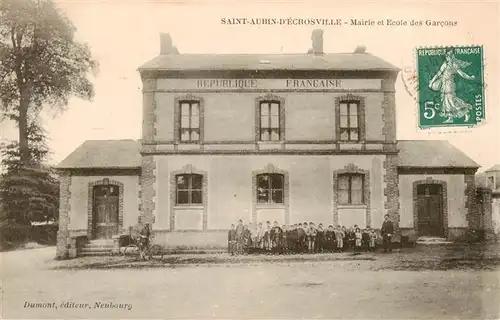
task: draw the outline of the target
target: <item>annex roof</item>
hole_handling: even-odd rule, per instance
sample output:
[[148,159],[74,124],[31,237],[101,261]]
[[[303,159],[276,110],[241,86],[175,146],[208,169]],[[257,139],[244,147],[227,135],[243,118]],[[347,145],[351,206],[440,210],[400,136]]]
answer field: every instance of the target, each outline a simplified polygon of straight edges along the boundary
[[132,168],[141,168],[140,141],[131,140],[87,140],[63,160],[57,167],[59,169],[78,169],[101,168],[127,169]]
[[[111,168],[116,169],[137,168],[141,168],[140,140],[87,140],[56,167],[62,169],[70,169]],[[447,141],[439,140],[402,140],[398,142],[399,152],[398,167],[431,168],[477,168],[480,166],[460,150]]]
[[443,140],[401,140],[398,142],[399,152],[399,167],[433,168],[477,168],[480,166],[460,150],[447,141]]
[[496,164],[498,165],[495,165],[485,171],[485,172],[500,171],[500,164]]

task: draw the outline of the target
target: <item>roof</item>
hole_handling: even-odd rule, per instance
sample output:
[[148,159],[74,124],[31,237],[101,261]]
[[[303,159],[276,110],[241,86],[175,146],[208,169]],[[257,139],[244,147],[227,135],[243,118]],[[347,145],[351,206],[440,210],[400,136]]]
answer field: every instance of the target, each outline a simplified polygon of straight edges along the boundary
[[141,166],[140,141],[131,140],[87,140],[61,162],[56,168],[63,169],[108,168],[122,169],[133,168],[138,168]]
[[138,71],[155,70],[179,71],[188,70],[333,70],[366,71],[370,70],[377,71],[395,71],[399,69],[393,65],[369,53],[338,53],[334,54],[324,54],[320,55],[310,54],[168,54],[160,55],[142,65]]
[[460,150],[447,141],[441,140],[401,140],[398,142],[399,152],[399,167],[406,167],[429,168],[435,168],[439,167],[446,168],[479,168],[479,165]]
[[496,164],[498,165],[495,165],[485,171],[485,172],[500,171],[500,164]]

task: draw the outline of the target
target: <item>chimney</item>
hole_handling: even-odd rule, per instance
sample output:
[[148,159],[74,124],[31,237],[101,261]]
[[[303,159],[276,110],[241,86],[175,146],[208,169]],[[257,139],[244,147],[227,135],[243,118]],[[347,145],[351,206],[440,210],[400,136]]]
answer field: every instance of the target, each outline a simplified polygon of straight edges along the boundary
[[366,52],[366,48],[367,50],[366,46],[362,45],[359,45],[355,48],[354,53],[357,54],[365,54]]
[[323,53],[323,30],[319,29],[315,29],[312,33],[311,40],[312,38],[312,54],[318,55],[322,55]]
[[171,36],[167,33],[160,33],[160,55],[173,54],[177,54],[179,53],[176,47],[172,45],[172,40]]

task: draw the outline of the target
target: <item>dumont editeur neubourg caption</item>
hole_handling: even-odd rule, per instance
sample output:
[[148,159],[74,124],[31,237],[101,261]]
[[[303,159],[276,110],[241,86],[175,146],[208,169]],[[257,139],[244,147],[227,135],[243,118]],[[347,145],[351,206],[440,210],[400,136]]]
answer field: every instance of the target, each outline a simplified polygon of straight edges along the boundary
[[55,303],[57,302],[31,302],[25,301],[24,308],[41,309],[47,309],[51,308],[56,309],[111,309],[117,309],[132,310],[132,304],[126,303],[104,302],[83,303],[69,302]]

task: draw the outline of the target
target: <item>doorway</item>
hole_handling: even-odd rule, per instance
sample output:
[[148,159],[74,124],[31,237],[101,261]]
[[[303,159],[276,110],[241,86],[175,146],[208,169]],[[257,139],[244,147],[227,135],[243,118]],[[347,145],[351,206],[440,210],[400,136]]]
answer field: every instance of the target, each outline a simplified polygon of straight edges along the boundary
[[422,184],[417,186],[417,228],[419,236],[436,237],[444,237],[443,208],[443,187],[439,184]]
[[115,185],[96,185],[93,189],[94,204],[92,222],[92,238],[97,239],[109,239],[118,234],[119,224],[118,222],[119,218],[119,187]]

